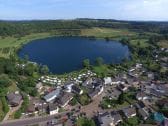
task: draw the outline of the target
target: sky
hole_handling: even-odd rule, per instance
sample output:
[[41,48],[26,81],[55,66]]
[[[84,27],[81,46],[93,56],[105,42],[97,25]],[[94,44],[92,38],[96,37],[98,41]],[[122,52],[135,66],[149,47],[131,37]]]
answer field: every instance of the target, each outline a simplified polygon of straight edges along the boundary
[[0,0],[0,19],[5,20],[22,20],[55,19],[70,19],[81,18],[110,19],[125,20],[148,21],[152,20],[153,21],[168,21],[168,0]]

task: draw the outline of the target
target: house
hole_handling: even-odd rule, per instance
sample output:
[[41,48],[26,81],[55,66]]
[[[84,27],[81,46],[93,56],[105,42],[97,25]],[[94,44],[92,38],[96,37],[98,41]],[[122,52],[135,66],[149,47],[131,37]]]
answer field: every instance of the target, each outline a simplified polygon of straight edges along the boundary
[[138,113],[143,120],[145,120],[149,117],[149,113],[143,108],[139,108],[138,111]]
[[110,99],[118,99],[118,98],[121,93],[120,89],[119,91],[116,87],[108,90],[107,91],[106,96]]
[[164,95],[162,93],[154,89],[150,89],[149,92],[150,90],[150,94],[156,97],[160,98]]
[[118,89],[122,91],[123,92],[127,91],[128,89],[128,87],[126,85],[120,84],[118,85]]
[[41,82],[40,82],[36,84],[36,88],[37,90],[41,90],[43,86]]
[[56,101],[57,101],[57,102],[60,106],[61,107],[65,107],[73,98],[73,94],[71,93],[63,92],[60,97],[58,97]]
[[112,81],[111,77],[105,77],[104,80],[104,84],[107,85],[112,85]]
[[35,108],[38,112],[40,115],[40,113],[44,113],[47,112],[48,106],[48,104],[47,103],[41,103],[35,106],[37,107]]
[[79,95],[83,94],[83,90],[82,90],[78,87],[75,85],[73,85],[72,88],[72,92],[74,92],[74,93]]
[[72,93],[72,86],[75,84],[72,82],[68,82],[64,84],[64,87],[65,91],[70,93],[71,91]]
[[153,80],[154,80],[154,73],[150,72],[147,74],[148,78],[148,79]]
[[125,108],[122,110],[124,114],[127,118],[131,118],[135,116],[136,116],[136,109],[134,107],[130,106],[131,107]]
[[44,100],[45,98],[46,102],[50,102],[54,100],[56,99],[54,98],[57,98],[60,94],[61,90],[62,89],[58,88],[57,89],[44,96]]
[[9,93],[7,96],[8,103],[12,106],[10,107],[15,107],[19,105],[20,104],[22,100],[22,96],[18,93]]
[[112,85],[125,84],[125,81],[123,79],[119,78],[113,78],[111,83]]
[[100,86],[95,89],[92,89],[90,90],[88,96],[89,94],[89,97],[93,99],[99,95],[103,92],[104,88],[103,86]]
[[112,110],[111,115],[113,119],[113,124],[116,125],[118,125],[121,121],[122,123],[122,118],[118,112],[114,111],[113,112]]
[[85,80],[82,84],[82,86],[87,87],[87,86],[92,84],[93,81],[92,78],[89,78]]
[[58,113],[59,109],[57,105],[50,103],[48,106],[48,111],[50,115],[53,115]]
[[111,115],[110,113],[106,112],[107,113],[100,114],[98,117],[98,121],[100,126],[115,126],[114,121],[114,120]]
[[138,63],[136,63],[135,68],[137,69],[141,69],[142,68],[142,64]]
[[137,91],[136,99],[139,100],[143,100],[141,101],[149,99],[149,95],[148,97],[145,92],[139,91],[138,93]]
[[36,109],[35,111],[35,105],[31,103],[31,104],[28,105],[27,109],[27,113],[31,114],[35,113]]

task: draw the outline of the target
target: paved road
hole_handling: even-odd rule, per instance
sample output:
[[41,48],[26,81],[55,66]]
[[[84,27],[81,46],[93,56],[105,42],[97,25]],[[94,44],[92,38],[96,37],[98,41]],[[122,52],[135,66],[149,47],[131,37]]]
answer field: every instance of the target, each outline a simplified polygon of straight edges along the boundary
[[43,122],[46,122],[51,120],[54,119],[55,116],[61,115],[65,115],[67,112],[68,111],[60,113],[59,113],[55,115],[50,115],[41,117],[37,117],[24,119],[13,120],[9,121],[2,122],[1,121],[0,126],[24,126],[36,124]]

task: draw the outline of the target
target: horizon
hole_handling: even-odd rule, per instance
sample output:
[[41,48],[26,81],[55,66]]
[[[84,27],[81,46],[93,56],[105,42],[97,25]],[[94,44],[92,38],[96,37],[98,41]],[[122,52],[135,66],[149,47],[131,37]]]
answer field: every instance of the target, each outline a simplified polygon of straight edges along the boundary
[[26,21],[24,22],[28,21],[26,22],[37,21],[69,21],[82,20],[86,20],[84,19],[89,20],[109,20],[119,22],[163,22],[167,23],[168,21],[168,20],[122,20],[114,19],[110,19],[106,18],[108,19],[102,18],[75,18],[73,19],[0,19],[0,21],[13,22],[20,22],[24,21],[22,22]]
[[91,0],[93,1],[87,0],[83,1],[79,0],[47,0],[49,1],[41,0],[21,0],[23,1],[17,0],[0,0],[0,20],[11,20],[15,21],[24,20],[73,20],[79,18],[100,19],[109,19],[127,21],[162,21],[167,22],[168,20],[168,7],[167,9],[168,1],[166,0],[128,0],[123,1],[109,0]]

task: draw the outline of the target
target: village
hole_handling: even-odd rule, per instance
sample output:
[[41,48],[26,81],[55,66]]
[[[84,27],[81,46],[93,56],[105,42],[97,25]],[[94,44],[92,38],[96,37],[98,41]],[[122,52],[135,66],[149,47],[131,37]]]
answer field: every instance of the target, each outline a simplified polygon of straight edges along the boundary
[[[96,124],[102,126],[114,126],[123,124],[126,120],[128,124],[133,125],[139,121],[142,123],[151,121],[163,126],[168,126],[168,120],[164,114],[157,110],[161,109],[168,108],[168,82],[159,80],[156,77],[156,73],[149,71],[140,63],[136,63],[127,71],[123,71],[123,72],[114,77],[107,77],[101,78],[95,73],[90,70],[84,71],[86,72],[80,74],[75,77],[63,78],[48,75],[40,77],[36,85],[36,88],[39,94],[39,97],[28,96],[29,100],[29,104],[24,114],[23,112],[21,118],[37,117],[39,116],[56,115],[59,113],[67,113],[62,117],[56,117],[54,120],[45,122],[46,125],[59,125],[60,126],[64,124],[67,126],[72,126],[75,124],[75,120],[80,117],[87,117],[92,118],[96,120]],[[18,91],[10,93],[6,96],[10,107],[10,112],[15,111],[19,108],[23,101],[22,95]],[[162,69],[168,69],[168,57],[158,57],[158,51],[154,56],[156,62],[160,62]],[[160,52],[166,51],[168,50],[162,48]],[[10,115],[6,115],[6,120],[8,119]]]

